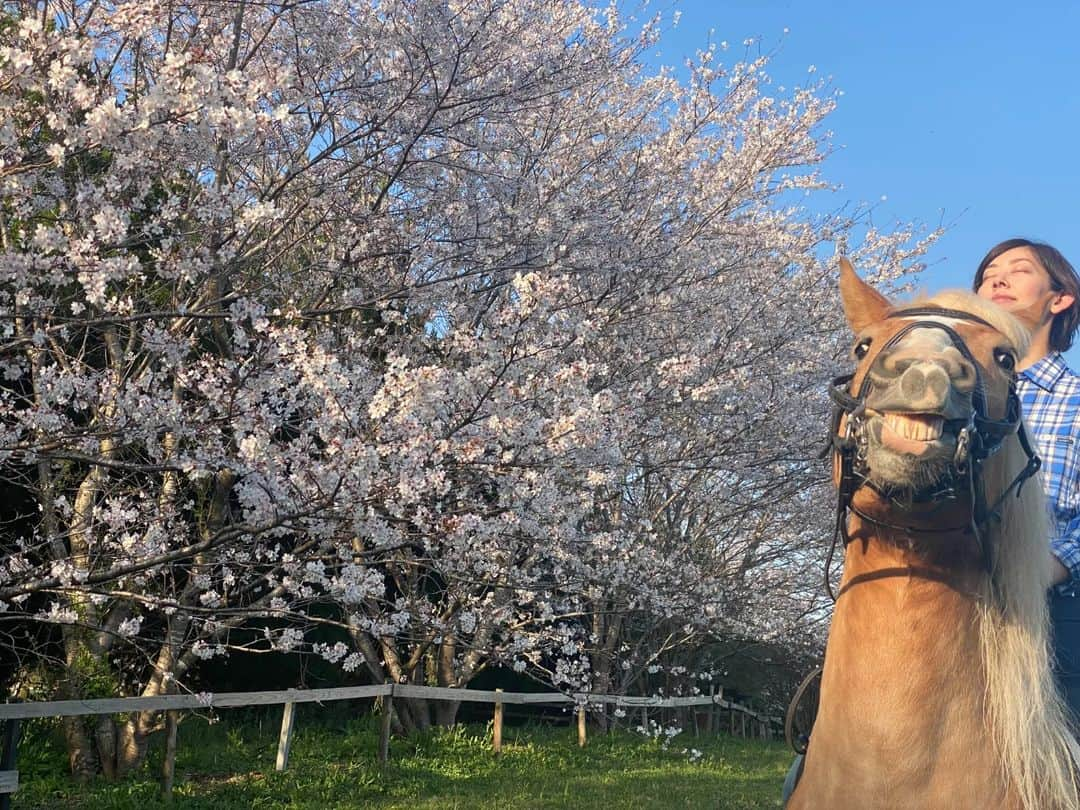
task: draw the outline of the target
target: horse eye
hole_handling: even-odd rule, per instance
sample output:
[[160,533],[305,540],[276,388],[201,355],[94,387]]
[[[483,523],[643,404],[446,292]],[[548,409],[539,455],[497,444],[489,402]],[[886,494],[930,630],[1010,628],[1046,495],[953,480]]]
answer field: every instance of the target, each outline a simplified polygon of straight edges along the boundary
[[994,353],[994,358],[998,365],[1005,370],[1010,372],[1015,369],[1016,359],[1012,353],[1003,349],[996,349]]
[[872,342],[870,338],[865,338],[856,345],[853,350],[853,353],[856,359],[862,361],[869,351],[870,346]]

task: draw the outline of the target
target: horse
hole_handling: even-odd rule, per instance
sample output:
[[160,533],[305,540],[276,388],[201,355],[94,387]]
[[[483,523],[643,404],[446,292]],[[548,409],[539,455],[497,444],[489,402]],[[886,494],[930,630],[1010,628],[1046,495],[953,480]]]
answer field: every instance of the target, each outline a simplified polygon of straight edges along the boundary
[[837,533],[844,541],[843,566],[825,651],[818,710],[799,779],[786,810],[827,809],[1065,810],[1080,807],[1070,726],[1051,674],[1046,596],[1050,578],[1046,506],[1036,472],[1039,466],[1022,424],[1014,368],[1027,347],[1027,331],[1012,315],[969,293],[951,290],[909,307],[898,307],[858,276],[848,261],[841,260],[840,293],[846,319],[854,334],[855,373],[835,381],[831,454],[838,493]]

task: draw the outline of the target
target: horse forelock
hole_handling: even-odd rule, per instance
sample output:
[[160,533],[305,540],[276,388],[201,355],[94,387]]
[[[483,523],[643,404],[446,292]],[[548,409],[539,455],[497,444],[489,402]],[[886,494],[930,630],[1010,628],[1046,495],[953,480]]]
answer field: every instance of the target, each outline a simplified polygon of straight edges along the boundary
[[961,311],[975,316],[987,322],[1007,339],[1021,357],[1025,354],[1029,344],[1030,334],[1026,327],[1012,314],[995,304],[972,293],[961,290],[947,290],[938,293],[931,297],[911,302],[916,306],[930,306]]

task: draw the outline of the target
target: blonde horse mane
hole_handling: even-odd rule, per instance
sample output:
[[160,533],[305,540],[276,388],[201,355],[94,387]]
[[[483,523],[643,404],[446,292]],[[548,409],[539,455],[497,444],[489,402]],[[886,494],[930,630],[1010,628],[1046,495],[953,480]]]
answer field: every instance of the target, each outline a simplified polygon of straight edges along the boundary
[[[1002,504],[1000,522],[989,521],[985,541],[992,553],[993,571],[987,578],[979,612],[979,631],[986,682],[985,701],[991,738],[1001,758],[1004,778],[1027,810],[1058,810],[1080,806],[1072,753],[1073,739],[1065,707],[1052,678],[1046,593],[1050,584],[1047,511],[1044,492],[1037,478],[1024,483],[1018,496],[1010,493]],[[927,303],[968,312],[988,321],[1012,342],[1021,357],[1028,344],[1027,332],[1010,314],[968,293],[948,292],[931,298]],[[1010,437],[996,457],[984,464],[983,483],[987,504],[992,504],[1027,462],[1018,438]]]

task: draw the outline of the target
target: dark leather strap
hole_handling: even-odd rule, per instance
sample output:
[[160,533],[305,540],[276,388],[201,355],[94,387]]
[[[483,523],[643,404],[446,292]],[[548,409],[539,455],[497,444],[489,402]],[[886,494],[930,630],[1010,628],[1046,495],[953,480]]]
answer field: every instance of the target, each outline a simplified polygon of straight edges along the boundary
[[823,670],[823,666],[817,666],[802,681],[789,704],[785,717],[785,739],[789,746],[798,754],[805,754],[808,746],[808,740],[796,739],[795,734],[795,716],[800,703],[813,682],[821,677]]
[[972,322],[985,326],[997,331],[997,328],[985,320],[973,314],[953,309],[933,307],[909,307],[891,312],[887,319],[898,318],[906,318],[920,316],[935,316]]

